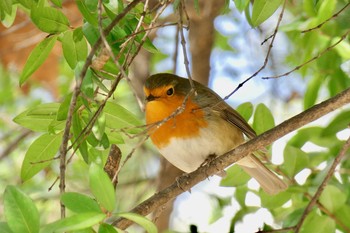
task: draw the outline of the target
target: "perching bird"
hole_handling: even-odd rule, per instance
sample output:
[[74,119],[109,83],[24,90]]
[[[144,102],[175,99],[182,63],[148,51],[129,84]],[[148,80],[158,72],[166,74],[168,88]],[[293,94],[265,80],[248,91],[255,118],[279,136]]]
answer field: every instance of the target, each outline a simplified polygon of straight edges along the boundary
[[[151,139],[162,155],[171,163],[183,171],[188,173],[194,171],[204,163],[209,156],[219,156],[231,150],[244,142],[244,134],[250,139],[256,137],[256,133],[244,119],[231,107],[226,103],[213,91],[207,87],[193,80],[196,93],[192,93],[185,102],[184,100],[192,88],[188,79],[182,78],[172,74],[161,73],[150,76],[147,80],[144,87],[144,91],[146,96],[146,123],[151,124],[163,121],[161,125],[150,129],[149,134]],[[244,171],[257,180],[265,192],[271,194],[275,194],[287,188],[287,186],[276,174],[270,171],[255,155],[251,154],[236,162]],[[184,106],[183,111],[178,114],[173,114],[180,106]]]

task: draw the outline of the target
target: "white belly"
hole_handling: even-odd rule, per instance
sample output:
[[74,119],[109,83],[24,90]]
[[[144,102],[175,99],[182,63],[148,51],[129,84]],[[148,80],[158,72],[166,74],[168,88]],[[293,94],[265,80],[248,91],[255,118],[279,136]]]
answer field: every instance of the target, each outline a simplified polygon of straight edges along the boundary
[[209,155],[214,155],[219,156],[239,145],[244,141],[243,135],[240,130],[226,122],[217,123],[210,123],[207,128],[202,128],[199,135],[195,138],[185,138],[185,139],[173,137],[168,145],[160,148],[160,153],[172,164],[187,173],[194,171],[206,160]]

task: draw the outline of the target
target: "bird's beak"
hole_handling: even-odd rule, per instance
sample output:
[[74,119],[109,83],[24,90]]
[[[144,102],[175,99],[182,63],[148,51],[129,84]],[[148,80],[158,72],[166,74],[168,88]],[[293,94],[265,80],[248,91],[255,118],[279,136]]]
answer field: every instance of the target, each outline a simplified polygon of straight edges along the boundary
[[146,97],[146,102],[149,102],[154,100],[158,98],[159,97],[153,96],[151,93],[150,95]]

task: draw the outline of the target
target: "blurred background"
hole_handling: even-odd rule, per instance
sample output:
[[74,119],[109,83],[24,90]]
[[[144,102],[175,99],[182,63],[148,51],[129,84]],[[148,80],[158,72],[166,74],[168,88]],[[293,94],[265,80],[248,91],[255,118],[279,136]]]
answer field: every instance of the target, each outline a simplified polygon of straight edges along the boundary
[[[209,86],[223,98],[258,70],[264,63],[275,28],[282,10],[284,11],[266,67],[231,96],[226,101],[235,108],[247,102],[251,103],[254,110],[258,104],[264,104],[270,111],[276,125],[321,101],[335,95],[349,86],[350,45],[348,36],[335,48],[328,48],[348,30],[349,9],[345,9],[333,18],[331,17],[348,3],[339,0],[309,1],[288,1],[284,8],[280,7],[260,25],[253,27],[251,22],[252,6],[249,1],[186,1],[185,7],[188,18],[184,17],[184,25],[189,28],[184,30],[185,44],[181,42],[177,1],[166,7],[156,22],[156,27],[148,36],[155,49],[141,48],[128,70],[129,81],[122,79],[111,99],[128,110],[144,124],[144,115],[141,103],[144,99],[142,88],[145,79],[151,74],[162,72],[172,72],[184,77],[188,77],[184,63],[188,59],[193,79]],[[290,153],[310,157],[301,162],[300,168],[294,170],[290,178],[298,187],[278,199],[276,205],[268,204],[268,197],[261,196],[257,182],[250,179],[246,184],[229,187],[218,177],[210,177],[176,199],[166,207],[153,214],[160,232],[190,232],[190,225],[196,226],[199,232],[255,232],[267,225],[275,227],[291,225],[300,214],[300,207],[305,206],[308,200],[303,193],[314,191],[319,183],[319,173],[330,164],[337,151],[350,134],[346,126],[350,114],[348,105],[310,125],[301,133],[295,132],[277,141],[269,149],[274,166],[287,172],[289,168],[283,167],[284,158]],[[19,185],[35,202],[41,214],[41,222],[49,222],[59,218],[59,189],[55,181],[59,173],[58,160],[24,183],[20,177],[22,163],[29,146],[41,134],[24,128],[13,122],[13,118],[29,108],[43,103],[62,102],[75,86],[75,72],[64,57],[60,43],[56,43],[46,60],[23,86],[18,85],[21,74],[29,55],[36,45],[48,36],[33,24],[25,8],[19,4],[10,16],[3,18],[0,28],[0,200],[7,184]],[[149,140],[141,145],[142,137],[129,138],[121,133],[123,143],[118,144],[124,158],[136,147],[135,152],[121,170],[116,191],[117,211],[127,211],[157,191],[171,184],[182,173],[163,160]],[[67,191],[90,194],[86,171],[89,165],[79,156],[74,156],[67,169]],[[81,28],[90,45],[86,26],[89,22],[84,18],[75,1],[63,1],[61,10],[68,18],[72,28]],[[332,181],[339,191],[346,190],[349,180],[338,181],[349,172],[347,161],[338,172],[338,180]],[[149,0],[149,22],[161,8],[159,1]],[[300,32],[318,25],[330,18],[322,27],[306,33]],[[287,76],[274,78],[301,65],[305,64]],[[112,1],[103,1],[112,9],[119,5]],[[112,81],[106,77],[102,82],[108,89]],[[253,125],[260,124],[254,118],[252,113],[249,122]],[[320,129],[336,129],[329,134],[321,133]],[[141,232],[140,228],[133,226],[129,232]],[[99,153],[106,156],[109,149],[100,149]],[[4,221],[2,204],[0,206],[0,220]],[[183,45],[187,50],[188,58],[184,58]],[[97,2],[85,0],[86,4],[97,4]],[[305,63],[316,56],[315,62]],[[321,56],[317,57],[322,51],[327,51]],[[349,200],[348,190],[345,199]],[[116,46],[113,51],[120,49]]]

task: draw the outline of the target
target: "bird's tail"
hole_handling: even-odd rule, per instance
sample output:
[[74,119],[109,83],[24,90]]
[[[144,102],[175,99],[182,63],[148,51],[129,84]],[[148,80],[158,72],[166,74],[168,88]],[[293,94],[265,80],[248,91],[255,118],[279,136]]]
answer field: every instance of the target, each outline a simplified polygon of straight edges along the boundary
[[272,195],[276,194],[286,189],[287,189],[288,185],[280,178],[263,164],[258,158],[253,155],[249,155],[238,161],[237,164],[241,166],[243,170],[249,174],[252,177],[257,180],[260,185],[265,192]]

